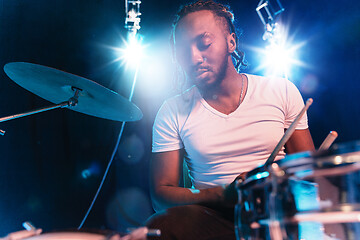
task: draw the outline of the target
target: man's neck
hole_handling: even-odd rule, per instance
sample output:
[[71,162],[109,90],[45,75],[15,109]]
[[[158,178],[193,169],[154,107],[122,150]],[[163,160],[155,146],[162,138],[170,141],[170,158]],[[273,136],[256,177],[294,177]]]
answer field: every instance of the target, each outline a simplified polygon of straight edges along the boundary
[[206,91],[200,91],[203,97],[207,102],[211,106],[217,110],[223,113],[228,114],[236,110],[239,105],[243,99],[245,95],[247,87],[247,80],[246,76],[243,76],[237,72],[232,63],[229,68],[226,72],[224,77],[221,82],[220,80],[218,85],[211,87],[213,88],[206,89]]
[[239,90],[241,87],[241,75],[237,72],[232,64],[227,68],[227,69],[221,81],[218,81],[217,84],[210,87],[206,89],[200,89],[200,91],[202,95],[205,99],[210,99],[215,97],[213,96],[217,96],[214,98],[231,98],[238,95]]

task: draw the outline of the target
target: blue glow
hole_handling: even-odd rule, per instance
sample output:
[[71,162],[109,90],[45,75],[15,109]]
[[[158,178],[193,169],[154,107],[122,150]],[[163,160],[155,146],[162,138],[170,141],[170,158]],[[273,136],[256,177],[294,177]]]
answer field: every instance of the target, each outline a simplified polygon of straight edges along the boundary
[[265,54],[265,63],[267,67],[267,75],[288,75],[290,70],[291,70],[292,59],[296,58],[296,54],[293,48],[288,48],[284,45],[275,43],[271,43],[270,45],[266,47]]
[[260,179],[265,178],[269,176],[269,172],[264,172],[256,174],[256,179]]
[[88,169],[84,169],[86,170],[83,170],[81,174],[84,179],[88,179],[86,178],[90,177],[91,173]]
[[190,191],[194,194],[199,194],[200,192],[200,190],[198,189],[193,189],[189,188]]
[[299,49],[303,47],[307,43],[304,41],[297,44],[293,43],[293,37],[288,37],[288,29],[282,25],[278,24],[273,37],[269,40],[269,44],[263,49],[255,47],[249,47],[253,50],[258,53],[261,63],[254,71],[259,71],[264,70],[266,76],[275,76],[284,77],[288,78],[291,74],[292,69],[294,65],[303,67],[307,65],[299,59]]
[[100,174],[100,167],[98,163],[94,162],[92,162],[90,166],[86,169],[82,170],[81,175],[83,179],[87,179],[95,175],[96,175],[96,176]]
[[250,209],[248,201],[245,201],[244,204],[245,210],[248,212]]
[[114,62],[120,61],[122,67],[125,63],[126,68],[131,67],[138,67],[145,54],[144,53],[145,46],[142,45],[142,39],[140,35],[129,35],[129,36],[126,42],[122,37],[123,45],[125,46],[119,48],[113,47],[111,48],[114,50],[117,57]]

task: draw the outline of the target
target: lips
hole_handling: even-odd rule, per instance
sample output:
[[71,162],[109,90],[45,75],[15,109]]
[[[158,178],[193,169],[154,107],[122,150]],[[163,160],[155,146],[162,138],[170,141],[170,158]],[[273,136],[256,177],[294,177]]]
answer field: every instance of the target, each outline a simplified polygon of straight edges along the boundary
[[195,74],[197,76],[199,76],[203,74],[204,73],[208,72],[210,70],[206,69],[200,69],[196,71]]
[[211,71],[211,69],[207,67],[198,67],[194,69],[194,75],[197,77],[201,76],[203,74]]

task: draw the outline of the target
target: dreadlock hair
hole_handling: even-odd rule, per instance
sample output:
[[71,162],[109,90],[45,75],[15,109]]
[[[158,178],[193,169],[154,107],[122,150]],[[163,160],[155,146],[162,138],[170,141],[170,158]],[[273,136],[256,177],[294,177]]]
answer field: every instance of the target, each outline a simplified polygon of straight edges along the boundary
[[170,44],[173,56],[174,63],[176,62],[175,39],[175,32],[178,22],[189,13],[195,12],[203,10],[208,10],[212,12],[216,17],[221,18],[226,25],[227,29],[228,29],[230,34],[234,33],[236,45],[236,50],[231,54],[235,61],[235,67],[238,72],[243,68],[245,68],[247,65],[245,58],[245,53],[240,50],[238,42],[238,37],[236,33],[236,29],[234,23],[234,16],[231,11],[229,6],[216,2],[212,0],[198,0],[198,1],[185,5],[181,6],[174,19],[172,31],[170,37]]

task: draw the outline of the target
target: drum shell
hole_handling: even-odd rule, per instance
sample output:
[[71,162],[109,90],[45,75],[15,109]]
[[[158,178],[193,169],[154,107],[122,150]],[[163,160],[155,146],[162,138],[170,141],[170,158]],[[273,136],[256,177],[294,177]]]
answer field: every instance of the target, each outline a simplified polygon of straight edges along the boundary
[[[250,172],[243,184],[239,185],[240,200],[236,208],[236,224],[238,239],[270,239],[270,220],[276,220],[280,227],[279,231],[284,239],[307,239],[306,234],[311,234],[311,239],[317,236],[321,239],[325,236],[335,236],[339,239],[356,239],[350,236],[360,236],[360,230],[358,222],[360,218],[360,210],[359,206],[360,200],[360,153],[359,142],[339,146],[329,151],[313,153],[303,153],[292,155],[277,162],[278,168],[277,172],[265,171],[264,167],[257,168]],[[273,193],[273,204],[271,200],[271,193]]]
[[120,239],[119,235],[115,232],[107,230],[94,230],[84,231],[68,230],[70,231],[65,231],[51,232],[45,233],[27,238],[23,240],[59,240],[63,239],[70,240],[105,240]]

